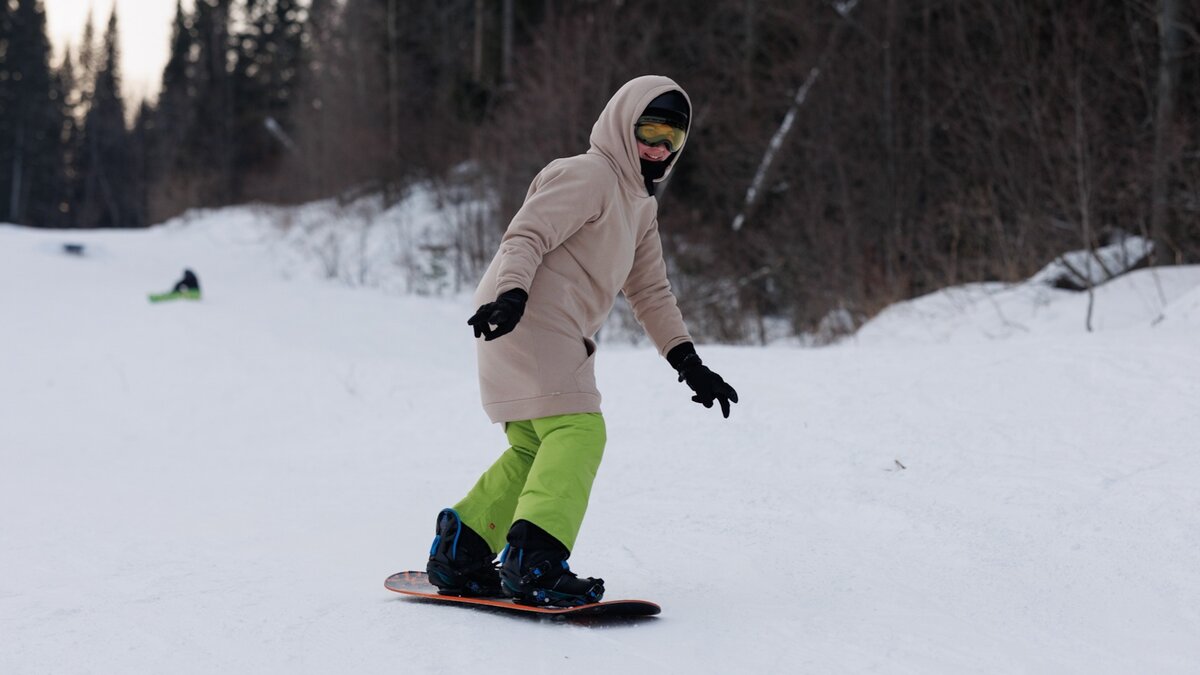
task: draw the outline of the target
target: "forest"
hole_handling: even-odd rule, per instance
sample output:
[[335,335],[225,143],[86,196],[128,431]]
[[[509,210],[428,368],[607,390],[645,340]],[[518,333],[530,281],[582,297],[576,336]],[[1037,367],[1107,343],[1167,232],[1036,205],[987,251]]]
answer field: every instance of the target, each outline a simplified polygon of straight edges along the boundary
[[892,302],[958,284],[980,281],[1020,282],[1066,251],[1097,248],[1135,234],[1154,242],[1153,265],[1200,264],[1200,0],[698,0],[672,3],[632,0],[177,0],[169,54],[155,101],[125,101],[121,93],[119,10],[91,22],[69,49],[51,50],[41,0],[0,0],[0,221],[40,228],[138,228],[160,223],[189,210],[250,203],[285,204],[376,196],[394,204],[416,185],[436,185],[448,199],[476,199],[490,206],[455,240],[479,270],[538,170],[552,159],[586,151],[592,124],[610,95],[626,80],[641,74],[669,75],[686,89],[694,103],[691,138],[676,171],[659,194],[661,231],[685,314],[712,340],[764,342],[769,321],[806,333],[836,310],[859,322]]

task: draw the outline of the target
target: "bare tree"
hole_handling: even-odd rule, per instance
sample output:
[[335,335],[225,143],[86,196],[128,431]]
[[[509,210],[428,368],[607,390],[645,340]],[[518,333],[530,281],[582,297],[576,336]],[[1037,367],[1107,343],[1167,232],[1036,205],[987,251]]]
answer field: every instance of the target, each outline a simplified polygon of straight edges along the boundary
[[[1177,0],[1159,0],[1159,60],[1154,128],[1154,144],[1152,172],[1150,233],[1154,239],[1165,239],[1169,189],[1170,165],[1176,153],[1176,145],[1172,143],[1175,101],[1179,69],[1179,55],[1181,50],[1182,32],[1178,22],[1179,9]],[[1179,263],[1179,253],[1176,247],[1176,258]]]

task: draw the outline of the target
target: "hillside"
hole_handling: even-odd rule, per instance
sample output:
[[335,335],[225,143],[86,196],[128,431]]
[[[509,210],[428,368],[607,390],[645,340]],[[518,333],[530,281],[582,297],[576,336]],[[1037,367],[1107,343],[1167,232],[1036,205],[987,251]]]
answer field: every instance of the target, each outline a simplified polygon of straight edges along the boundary
[[[848,673],[1188,673],[1200,662],[1200,408],[1200,268],[1161,269],[1124,278],[1097,292],[1094,334],[1082,327],[1085,296],[1058,291],[982,286],[949,290],[891,308],[842,345],[820,349],[699,346],[700,353],[742,396],[729,421],[695,403],[651,348],[601,341],[597,366],[610,440],[572,567],[606,579],[610,597],[647,597],[665,608],[654,621],[600,627],[526,620],[411,602],[381,588],[388,573],[423,566],[438,509],[458,499],[504,444],[479,408],[466,293],[420,297],[399,283],[348,284],[328,278],[255,211],[234,208],[143,231],[58,232],[0,228],[0,673],[414,673],[489,672]],[[185,266],[197,271],[204,289],[202,302],[150,305],[145,294],[169,288]],[[63,254],[66,241],[85,245],[83,257]]]

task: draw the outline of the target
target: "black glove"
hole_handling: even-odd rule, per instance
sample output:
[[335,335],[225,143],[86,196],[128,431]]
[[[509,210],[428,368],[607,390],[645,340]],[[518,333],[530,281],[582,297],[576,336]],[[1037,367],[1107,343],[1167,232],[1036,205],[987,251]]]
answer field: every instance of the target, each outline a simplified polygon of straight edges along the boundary
[[528,295],[523,289],[512,289],[503,293],[493,302],[482,305],[470,319],[466,322],[474,328],[474,334],[476,338],[483,336],[486,342],[509,333],[513,330],[523,315]]
[[668,352],[667,359],[679,374],[679,382],[685,382],[696,393],[691,399],[710,409],[715,401],[719,401],[724,418],[729,418],[730,403],[738,403],[737,392],[717,374],[702,364],[700,357],[696,354],[693,344],[688,342],[676,346]]

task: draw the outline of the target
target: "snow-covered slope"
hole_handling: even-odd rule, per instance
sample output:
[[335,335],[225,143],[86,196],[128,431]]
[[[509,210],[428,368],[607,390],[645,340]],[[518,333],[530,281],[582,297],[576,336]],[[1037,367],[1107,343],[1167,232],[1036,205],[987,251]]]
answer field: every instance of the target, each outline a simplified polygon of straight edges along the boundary
[[[742,394],[730,420],[696,405],[654,350],[602,343],[597,363],[610,441],[572,566],[606,579],[611,597],[647,597],[663,604],[663,616],[644,623],[596,627],[518,619],[408,601],[381,588],[386,574],[423,566],[437,510],[459,498],[504,443],[478,406],[466,296],[432,299],[330,283],[290,260],[253,211],[229,209],[149,231],[66,233],[0,227],[0,673],[454,673],[459,672],[1190,673],[1200,661],[1200,341],[1195,270],[1159,270],[1167,308],[1146,278],[1131,278],[1129,292],[1097,295],[1097,333],[1084,333],[1082,307],[1003,295],[1001,322],[992,295],[945,294],[943,307],[885,312],[855,343],[818,350],[700,346],[701,355]],[[150,305],[144,295],[168,288],[186,266],[198,272],[204,301]],[[1009,340],[976,339],[1012,322]],[[65,241],[85,243],[85,257],[63,255]]]
[[[968,343],[1021,336],[1037,337],[1078,335],[1087,332],[1088,293],[1058,289],[1031,281],[1023,284],[978,283],[946,289],[891,306],[860,328],[855,338],[862,345],[890,345],[902,343]],[[1094,288],[1092,331],[1107,333],[1145,328],[1160,322],[1169,314],[1178,314],[1177,322],[1196,326],[1193,309],[1187,309],[1196,299],[1188,299],[1200,286],[1200,265],[1144,269],[1132,272]]]
[[1200,330],[1200,284],[1176,299],[1167,306],[1163,314],[1163,321],[1173,327],[1191,327]]

